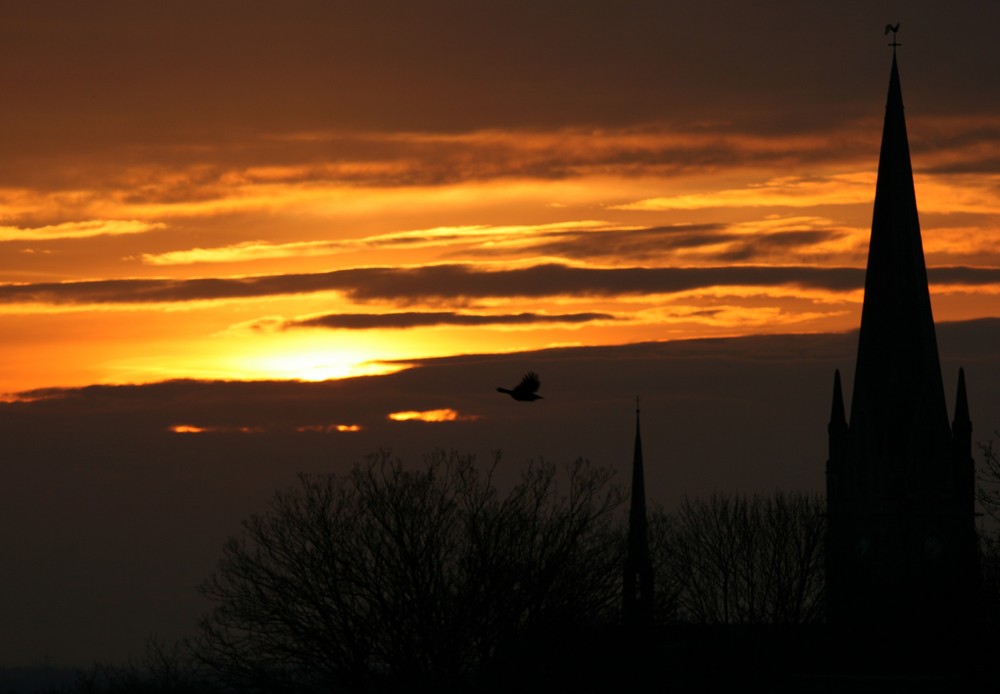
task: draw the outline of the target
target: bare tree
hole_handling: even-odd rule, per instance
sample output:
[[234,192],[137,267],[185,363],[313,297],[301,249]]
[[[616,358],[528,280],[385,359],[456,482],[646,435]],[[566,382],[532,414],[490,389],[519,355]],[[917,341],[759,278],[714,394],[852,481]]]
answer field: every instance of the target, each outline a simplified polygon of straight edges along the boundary
[[[994,625],[1000,622],[1000,533],[995,526],[991,529],[981,526],[977,532],[979,536],[979,556],[982,586],[983,612],[985,619]],[[983,456],[983,464],[979,469],[977,475],[977,498],[986,514],[996,521],[1000,522],[1000,454],[994,446],[994,440],[978,444]],[[995,431],[995,436],[1000,437],[1000,431]]]
[[675,514],[655,513],[651,525],[651,536],[655,545],[657,585],[661,618],[699,623],[767,623],[786,624],[815,622],[822,618],[824,515],[823,501],[819,496],[778,493],[770,497],[714,494],[707,500],[685,499]]
[[529,465],[509,493],[501,494],[493,478],[499,458],[480,470],[471,457],[439,452],[427,457],[422,467],[411,471],[385,453],[373,456],[346,475],[301,476],[299,486],[276,494],[268,511],[246,520],[241,535],[228,540],[217,572],[201,588],[216,607],[202,621],[195,649],[199,658],[233,686],[267,691],[360,690],[405,683],[409,689],[431,686],[440,689],[470,681],[508,643],[535,630],[611,619],[619,600],[621,537],[613,512],[622,500],[609,471],[578,461],[560,470],[546,463]]
[[[978,444],[983,456],[983,465],[978,474],[977,497],[985,512],[996,520],[1000,522],[1000,456],[993,445],[994,441]],[[1000,432],[995,432],[999,438]]]
[[985,622],[995,628],[1000,625],[1000,531],[995,530],[991,532],[980,530],[979,535],[979,553],[982,588],[982,615]]

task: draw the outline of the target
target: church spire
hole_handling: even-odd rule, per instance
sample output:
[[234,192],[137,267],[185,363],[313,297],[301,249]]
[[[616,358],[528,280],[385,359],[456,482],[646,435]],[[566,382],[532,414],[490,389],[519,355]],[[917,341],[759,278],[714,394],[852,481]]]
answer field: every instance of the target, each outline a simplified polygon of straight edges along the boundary
[[623,622],[626,626],[635,627],[649,626],[653,620],[653,578],[648,539],[648,524],[646,510],[643,461],[640,427],[640,414],[637,398],[636,409],[636,426],[632,470],[627,553],[624,568],[623,597]]
[[893,54],[878,170],[851,413],[850,426],[873,444],[886,440],[910,440],[919,447],[928,445],[927,437],[942,439],[948,434],[947,415],[915,195],[897,60]]
[[893,32],[893,54],[881,144],[850,417],[845,424],[839,375],[835,375],[827,480],[826,588],[828,619],[831,623],[930,624],[961,623],[973,610],[978,573],[974,514],[974,474],[964,372],[960,372],[953,426],[948,420],[919,223],[898,67],[895,53],[897,25],[886,29]]

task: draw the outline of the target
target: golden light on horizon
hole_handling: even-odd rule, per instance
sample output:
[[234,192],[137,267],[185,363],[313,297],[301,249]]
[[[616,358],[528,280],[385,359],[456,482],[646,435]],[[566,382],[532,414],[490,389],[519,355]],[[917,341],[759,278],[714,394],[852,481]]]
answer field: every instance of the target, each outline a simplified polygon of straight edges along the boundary
[[291,352],[264,356],[243,360],[244,368],[248,374],[255,374],[257,379],[297,380],[314,382],[360,376],[386,375],[402,370],[404,366],[386,364],[369,360],[364,355],[322,352]]
[[387,375],[407,368],[407,364],[392,362],[406,358],[407,352],[398,343],[377,334],[348,333],[320,330],[279,330],[248,336],[237,332],[224,336],[215,347],[213,359],[220,369],[247,380],[295,380],[313,382],[363,376]]

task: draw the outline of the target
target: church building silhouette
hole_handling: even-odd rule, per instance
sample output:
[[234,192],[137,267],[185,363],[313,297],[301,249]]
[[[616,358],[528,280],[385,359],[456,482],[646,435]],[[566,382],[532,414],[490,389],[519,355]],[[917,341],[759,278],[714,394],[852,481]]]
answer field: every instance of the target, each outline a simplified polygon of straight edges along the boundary
[[959,370],[953,422],[949,425],[920,231],[897,62],[894,48],[880,153],[850,417],[846,417],[839,370],[834,377],[827,466],[827,542],[826,565],[827,621],[832,624],[909,625],[955,625],[972,620],[977,607],[978,553],[975,523],[975,478],[964,371]]
[[656,583],[650,551],[642,448],[637,407],[627,542],[623,567],[621,628],[599,644],[610,656],[579,657],[576,662],[612,664],[604,670],[582,669],[580,691],[626,690],[717,691],[750,690],[812,692],[859,691],[955,692],[996,690],[995,657],[999,643],[994,624],[980,614],[983,603],[975,509],[975,467],[971,452],[972,432],[964,370],[958,372],[953,418],[949,423],[921,236],[894,40],[891,70],[879,161],[856,364],[848,419],[839,369],[834,375],[826,470],[825,621],[804,623],[658,622],[654,615],[655,589],[669,595]]

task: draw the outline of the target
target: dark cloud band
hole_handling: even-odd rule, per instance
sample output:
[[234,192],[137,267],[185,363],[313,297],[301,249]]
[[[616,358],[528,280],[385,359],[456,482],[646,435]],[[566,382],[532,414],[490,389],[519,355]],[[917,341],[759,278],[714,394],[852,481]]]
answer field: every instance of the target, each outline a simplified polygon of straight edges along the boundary
[[447,312],[398,312],[382,314],[360,313],[330,314],[307,319],[291,321],[284,324],[283,328],[322,328],[359,330],[385,328],[396,329],[445,325],[456,326],[512,325],[564,323],[574,324],[602,320],[616,320],[613,315],[601,313],[582,313],[549,315],[530,313],[496,315]]
[[[139,279],[0,285],[0,303],[43,303],[61,305],[162,303],[234,299],[338,291],[357,301],[388,300],[399,302],[486,297],[601,296],[674,293],[718,286],[794,286],[835,291],[851,291],[863,287],[864,270],[859,268],[778,267],[754,266],[687,268],[577,268],[553,263],[512,270],[487,270],[468,265],[454,264],[414,268],[359,268],[322,273],[230,278],[177,280],[165,279]],[[975,286],[1000,283],[1000,268],[945,267],[929,270],[931,282]]]

